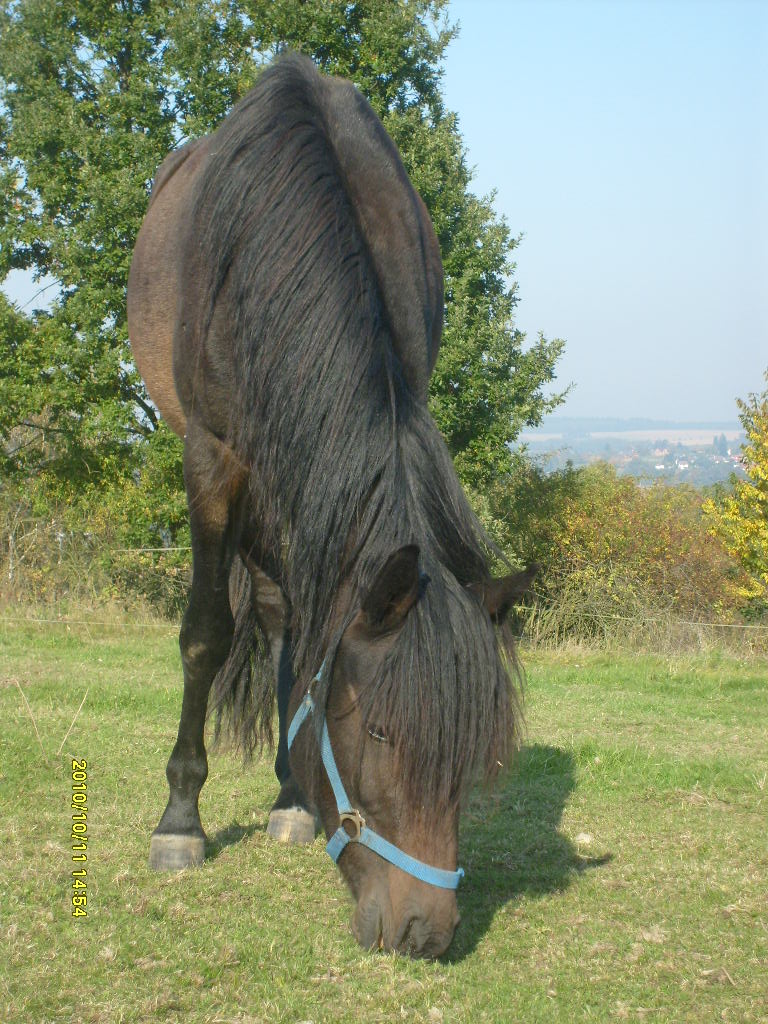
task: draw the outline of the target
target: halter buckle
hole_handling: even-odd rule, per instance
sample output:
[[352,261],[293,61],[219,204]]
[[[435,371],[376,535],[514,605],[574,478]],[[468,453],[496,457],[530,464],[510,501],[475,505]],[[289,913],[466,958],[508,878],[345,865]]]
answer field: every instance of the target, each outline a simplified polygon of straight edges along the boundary
[[320,672],[311,679],[307,687],[302,703],[306,704],[311,712],[313,712],[315,708],[314,701],[314,692],[316,685],[319,681]]
[[362,829],[366,823],[364,818],[356,808],[355,810],[340,812],[340,824],[342,828],[346,822],[351,822],[354,831],[351,835],[348,831],[350,841],[359,841]]

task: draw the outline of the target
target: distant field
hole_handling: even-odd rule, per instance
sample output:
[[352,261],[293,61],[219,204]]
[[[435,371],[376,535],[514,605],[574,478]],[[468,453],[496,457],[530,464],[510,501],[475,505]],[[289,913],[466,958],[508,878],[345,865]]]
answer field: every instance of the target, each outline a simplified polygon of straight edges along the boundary
[[[276,789],[269,756],[244,771],[238,756],[214,752],[200,807],[210,840],[206,865],[174,876],[152,874],[147,865],[149,836],[165,803],[164,767],[179,719],[180,679],[175,631],[170,628],[31,624],[0,618],[0,712],[3,724],[0,813],[3,854],[0,870],[0,1020],[5,1024],[176,1022],[207,1024],[271,1022],[521,1022],[632,1021],[755,1024],[768,1020],[768,843],[768,685],[764,664],[717,656],[682,659],[585,653],[528,654],[527,737],[515,769],[492,795],[475,794],[463,819],[460,858],[467,874],[459,895],[462,923],[447,957],[433,964],[362,952],[348,933],[349,899],[319,840],[310,848],[276,847],[265,834],[267,811]],[[71,757],[87,760],[87,918],[71,918]],[[87,699],[60,753],[56,754],[87,689]]]
[[[711,445],[714,437],[723,434],[728,442],[738,442],[744,434],[739,429],[727,430],[675,429],[659,428],[649,430],[609,431],[591,431],[585,436],[597,441],[611,439],[615,439],[630,442],[643,442],[652,443],[658,440],[663,440],[669,443],[695,447]],[[528,443],[535,442],[545,443],[568,440],[570,436],[563,433],[554,433],[526,432],[521,435],[521,441]]]
[[[663,431],[651,430],[643,430],[620,432],[601,431],[592,433],[590,436],[596,439],[619,438],[637,442],[653,442],[657,440],[664,440],[674,444],[682,444],[688,446],[700,446],[711,444],[716,432],[708,430],[684,429]],[[738,430],[717,432],[717,436],[724,434],[727,441],[736,441],[742,436],[742,432]]]

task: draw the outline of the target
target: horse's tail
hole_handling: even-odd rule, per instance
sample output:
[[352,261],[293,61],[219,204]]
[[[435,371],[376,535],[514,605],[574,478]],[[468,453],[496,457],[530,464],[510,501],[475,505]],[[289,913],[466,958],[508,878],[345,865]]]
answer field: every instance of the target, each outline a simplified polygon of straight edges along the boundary
[[256,614],[251,576],[240,557],[235,555],[230,573],[229,591],[234,623],[233,639],[227,659],[218,672],[213,683],[208,711],[209,715],[215,715],[214,742],[218,742],[224,733],[249,757],[264,745],[273,746],[273,725],[275,694],[269,644]]

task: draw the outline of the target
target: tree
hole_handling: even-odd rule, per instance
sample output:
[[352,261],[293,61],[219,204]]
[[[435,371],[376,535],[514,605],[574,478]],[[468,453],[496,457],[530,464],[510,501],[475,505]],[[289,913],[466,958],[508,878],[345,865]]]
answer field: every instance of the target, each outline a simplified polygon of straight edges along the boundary
[[724,433],[722,433],[718,436],[717,434],[713,439],[713,447],[714,453],[723,456],[728,456],[728,442]]
[[[180,45],[190,9],[178,4],[166,28],[164,9],[144,0],[128,0],[120,4],[26,0],[4,6],[0,20],[0,58],[3,111],[0,140],[4,189],[0,214],[0,278],[12,269],[27,269],[57,279],[60,293],[49,312],[38,312],[28,320],[32,341],[17,369],[30,386],[14,394],[3,424],[6,439],[11,417],[37,431],[40,460],[54,474],[78,485],[130,469],[143,454],[141,442],[156,431],[158,417],[132,364],[126,331],[125,287],[134,238],[146,207],[150,182],[161,159],[179,140],[185,117],[201,119],[190,94],[199,87],[205,93],[213,121],[235,99],[218,74],[211,74],[198,46],[194,74],[186,75],[186,90],[176,95],[172,82],[181,80]],[[215,19],[204,4],[195,13],[196,40],[210,36]]]
[[16,370],[28,387],[5,389],[10,401],[0,427],[7,448],[10,433],[26,423],[26,459],[16,467],[28,473],[33,450],[53,474],[74,483],[124,475],[142,462],[158,428],[158,417],[133,366],[126,331],[125,287],[134,239],[143,217],[153,174],[168,150],[213,128],[276,52],[287,45],[309,54],[323,70],[353,79],[383,118],[435,220],[446,267],[446,337],[431,392],[432,408],[464,480],[477,491],[511,467],[510,446],[524,425],[533,425],[560,400],[543,395],[563,343],[540,338],[527,352],[512,320],[517,294],[507,283],[516,239],[493,211],[491,200],[474,197],[456,119],[444,109],[440,88],[444,52],[455,31],[445,20],[446,0],[356,0],[180,0],[162,5],[149,0],[12,0],[0,11],[0,169],[5,187],[0,203],[0,279],[18,267],[56,278],[61,290],[50,311],[14,319],[15,345]]
[[761,394],[750,394],[746,401],[737,398],[740,420],[746,435],[746,441],[741,447],[747,480],[734,480],[732,492],[719,500],[709,499],[704,504],[704,511],[710,522],[712,534],[721,538],[726,547],[748,574],[748,582],[739,587],[740,595],[759,610],[764,610],[768,605],[768,369],[764,376],[767,387]]

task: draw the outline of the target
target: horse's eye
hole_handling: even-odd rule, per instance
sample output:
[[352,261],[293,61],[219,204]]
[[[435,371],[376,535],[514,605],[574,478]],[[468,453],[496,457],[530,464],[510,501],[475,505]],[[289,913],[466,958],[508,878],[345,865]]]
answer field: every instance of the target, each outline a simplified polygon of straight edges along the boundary
[[379,727],[368,727],[367,731],[370,737],[376,741],[382,743],[388,743],[389,739],[388,738]]

